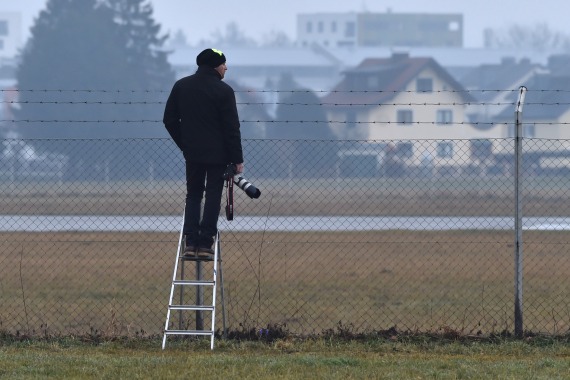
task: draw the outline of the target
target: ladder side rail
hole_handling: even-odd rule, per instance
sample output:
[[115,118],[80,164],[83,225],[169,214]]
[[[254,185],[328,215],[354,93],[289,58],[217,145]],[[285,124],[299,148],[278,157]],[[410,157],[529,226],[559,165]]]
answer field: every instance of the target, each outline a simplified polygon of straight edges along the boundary
[[[195,321],[195,326],[196,330],[204,330],[204,313],[200,310],[196,310],[195,317],[196,323]],[[202,286],[197,286],[195,290],[196,292],[196,305],[203,305],[204,301],[204,290]],[[203,264],[201,260],[197,260],[195,263],[196,275],[196,279],[200,281],[203,280]]]
[[172,279],[171,288],[168,305],[167,317],[166,318],[163,339],[162,345],[162,349],[164,349],[166,344],[167,332],[169,325],[170,318],[171,314],[171,310],[170,305],[172,305],[174,294],[176,275],[178,270],[178,266],[183,239],[183,233],[185,214],[185,209],[184,211],[180,229],[180,233],[178,243],[178,247],[176,253],[176,257],[175,262]]
[[215,246],[214,250],[213,273],[213,279],[214,283],[212,295],[212,304],[213,308],[211,314],[211,332],[212,332],[210,345],[212,351],[214,348],[215,326],[215,313],[217,281],[218,260],[219,250],[219,230],[216,235]]
[[[185,277],[185,260],[181,260],[180,265],[180,274],[179,272],[180,279],[184,279]],[[183,304],[184,302],[184,287],[181,287],[179,291],[179,304]],[[179,320],[178,318],[179,325],[179,329],[182,330],[184,324],[184,320],[182,311],[180,311],[179,314]]]
[[222,315],[222,328],[223,330],[222,335],[224,339],[227,339],[226,315],[225,305],[224,282],[223,275],[222,254],[221,245],[219,245],[218,256],[217,260],[219,268],[218,267],[220,279],[219,283],[221,292],[220,293],[221,297]]

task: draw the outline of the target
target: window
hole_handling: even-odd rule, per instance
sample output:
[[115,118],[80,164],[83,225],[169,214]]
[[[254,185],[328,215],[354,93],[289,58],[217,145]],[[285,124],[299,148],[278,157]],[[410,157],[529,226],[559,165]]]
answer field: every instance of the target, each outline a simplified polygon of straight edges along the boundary
[[317,29],[318,33],[322,33],[324,30],[324,25],[322,21],[319,21],[317,24]]
[[453,21],[448,24],[448,30],[453,32],[458,31],[460,30],[460,26],[459,22],[455,21]]
[[332,21],[331,26],[331,32],[336,33],[337,31],[337,25],[336,21]]
[[347,22],[345,25],[345,37],[355,37],[356,33],[355,23],[353,22]]
[[306,27],[306,32],[308,33],[312,33],[312,24],[311,22],[307,22]]
[[4,40],[0,39],[0,50],[4,50]]
[[436,120],[437,124],[448,124],[452,123],[453,117],[453,115],[452,110],[437,110],[436,115]]
[[0,20],[0,36],[7,36],[9,31],[8,24],[9,23],[5,20]]
[[412,110],[398,110],[397,113],[397,122],[401,124],[411,124],[413,121],[413,114]]
[[432,92],[433,90],[433,82],[432,78],[418,78],[416,81],[416,91],[419,92]]
[[452,158],[453,156],[453,143],[451,142],[439,142],[437,146],[437,156],[441,158]]

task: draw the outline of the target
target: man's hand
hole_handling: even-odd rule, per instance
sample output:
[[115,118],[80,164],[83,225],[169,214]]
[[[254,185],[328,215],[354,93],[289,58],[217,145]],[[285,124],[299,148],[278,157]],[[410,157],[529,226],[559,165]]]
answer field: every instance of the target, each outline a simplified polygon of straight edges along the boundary
[[240,164],[236,164],[236,168],[237,174],[239,174],[243,173],[244,165],[244,163],[238,163]]

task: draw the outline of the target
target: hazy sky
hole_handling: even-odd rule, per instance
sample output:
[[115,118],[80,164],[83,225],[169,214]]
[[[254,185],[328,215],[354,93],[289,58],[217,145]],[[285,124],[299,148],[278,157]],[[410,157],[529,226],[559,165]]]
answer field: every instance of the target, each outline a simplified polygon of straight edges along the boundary
[[[389,8],[394,12],[464,13],[464,46],[469,47],[481,47],[483,43],[482,30],[487,27],[506,29],[514,23],[533,26],[539,23],[547,23],[551,29],[570,35],[570,2],[566,0],[431,0],[255,0],[217,0],[213,1],[193,0],[152,0],[155,18],[162,26],[164,32],[174,32],[179,29],[184,30],[191,44],[209,37],[217,30],[223,30],[228,23],[235,21],[246,35],[258,40],[273,30],[284,31],[294,40],[296,32],[296,14],[300,13],[361,11],[384,12]],[[41,9],[45,7],[47,0],[0,0],[0,11],[16,11],[22,13],[24,32],[24,39],[28,37],[28,30]]]

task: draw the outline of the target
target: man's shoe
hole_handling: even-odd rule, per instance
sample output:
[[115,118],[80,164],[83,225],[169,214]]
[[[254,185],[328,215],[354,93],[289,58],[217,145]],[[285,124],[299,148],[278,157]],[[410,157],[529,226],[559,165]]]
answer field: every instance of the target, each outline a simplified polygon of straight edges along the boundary
[[207,258],[211,258],[213,257],[215,253],[213,249],[209,247],[200,247],[200,245],[197,249],[197,255],[198,257]]
[[191,244],[186,246],[184,250],[183,257],[195,257],[197,248],[195,245]]

